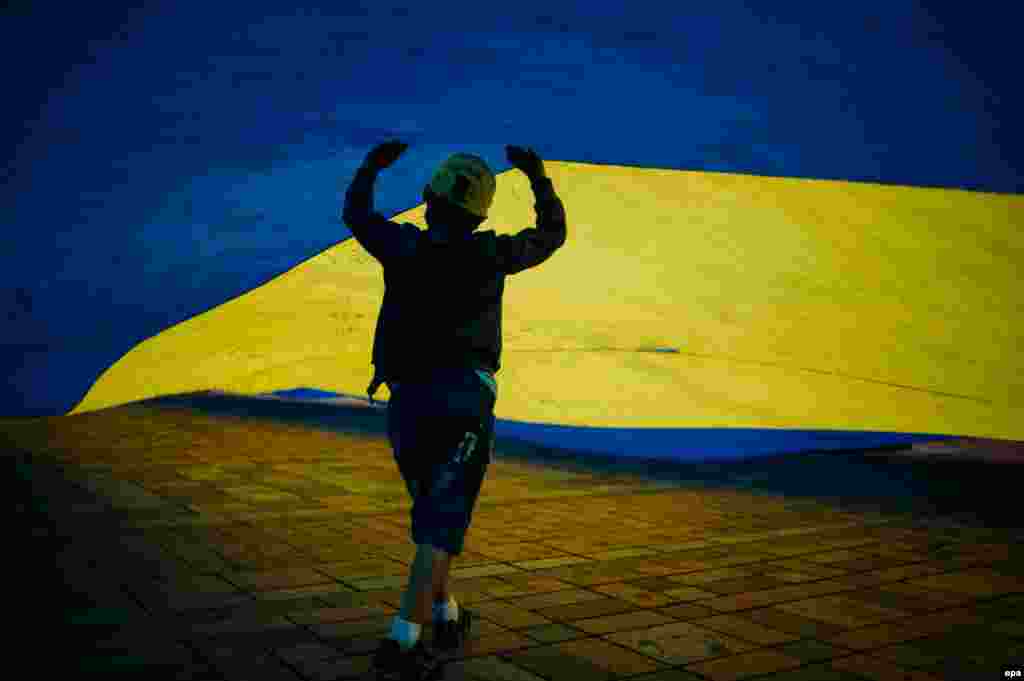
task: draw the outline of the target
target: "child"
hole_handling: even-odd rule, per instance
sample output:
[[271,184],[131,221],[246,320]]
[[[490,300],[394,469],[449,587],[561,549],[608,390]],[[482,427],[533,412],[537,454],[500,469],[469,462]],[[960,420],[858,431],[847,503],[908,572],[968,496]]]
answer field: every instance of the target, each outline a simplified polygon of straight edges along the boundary
[[408,145],[390,141],[372,150],[346,193],[343,219],[358,242],[384,266],[385,292],[376,328],[372,357],[376,372],[368,390],[370,400],[383,382],[389,385],[388,432],[396,462],[413,500],[411,532],[417,551],[399,613],[376,658],[377,669],[407,674],[404,678],[426,678],[438,668],[436,657],[419,642],[422,626],[434,618],[434,649],[453,649],[465,640],[474,613],[458,606],[446,589],[451,557],[460,555],[479,491],[493,452],[497,386],[493,375],[500,369],[502,296],[505,276],[538,266],[566,242],[566,214],[540,159],[532,149],[506,146],[508,161],[528,176],[536,198],[537,225],[513,236],[475,231],[486,218],[496,190],[496,177],[481,157],[456,153],[442,164],[424,190],[428,230],[424,233],[411,224],[395,224],[372,210],[372,187],[378,171],[391,165]]

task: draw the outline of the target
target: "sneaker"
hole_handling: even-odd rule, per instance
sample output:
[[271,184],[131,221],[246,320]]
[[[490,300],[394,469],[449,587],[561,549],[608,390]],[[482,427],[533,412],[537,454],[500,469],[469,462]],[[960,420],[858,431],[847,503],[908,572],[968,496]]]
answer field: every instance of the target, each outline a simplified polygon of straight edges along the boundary
[[451,651],[462,645],[468,637],[474,615],[472,611],[468,610],[460,603],[459,608],[459,616],[457,620],[434,624],[434,648],[438,650]]
[[374,656],[374,666],[377,672],[377,680],[382,681],[429,681],[439,678],[443,670],[443,665],[432,652],[425,647],[422,639],[418,641],[415,646],[407,651],[402,651],[399,643],[391,639],[384,639]]

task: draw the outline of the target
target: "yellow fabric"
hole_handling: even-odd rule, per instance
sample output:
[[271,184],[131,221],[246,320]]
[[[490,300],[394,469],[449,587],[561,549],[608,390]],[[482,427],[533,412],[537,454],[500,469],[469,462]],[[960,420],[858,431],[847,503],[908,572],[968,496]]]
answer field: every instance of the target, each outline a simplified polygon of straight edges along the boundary
[[[547,263],[507,279],[503,302],[503,350],[496,418],[565,426],[636,428],[757,428],[950,434],[962,437],[1024,439],[1024,327],[1021,323],[1019,217],[1024,209],[1024,196],[862,183],[547,161],[545,165],[568,214],[568,241]],[[72,413],[83,413],[158,395],[209,389],[256,395],[302,386],[361,396],[371,379],[370,348],[385,286],[380,264],[351,239],[300,263],[264,284],[140,342],[103,372]],[[489,220],[498,234],[513,234],[536,220],[529,178],[515,170],[501,173]],[[391,218],[425,229],[422,203]],[[667,346],[679,353],[641,352]],[[414,336],[408,352],[418,352]]]

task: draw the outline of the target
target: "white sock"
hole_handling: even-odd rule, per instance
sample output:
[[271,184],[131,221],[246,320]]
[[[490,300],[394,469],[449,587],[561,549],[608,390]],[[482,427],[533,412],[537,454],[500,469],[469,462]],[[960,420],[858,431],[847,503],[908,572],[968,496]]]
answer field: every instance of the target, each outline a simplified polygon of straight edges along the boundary
[[390,638],[399,642],[401,650],[405,651],[414,647],[419,639],[422,629],[422,625],[413,622],[407,621],[396,615],[393,622],[390,634]]
[[435,603],[433,606],[433,618],[435,622],[454,621],[458,620],[458,607],[456,601],[453,596],[449,596],[447,603]]

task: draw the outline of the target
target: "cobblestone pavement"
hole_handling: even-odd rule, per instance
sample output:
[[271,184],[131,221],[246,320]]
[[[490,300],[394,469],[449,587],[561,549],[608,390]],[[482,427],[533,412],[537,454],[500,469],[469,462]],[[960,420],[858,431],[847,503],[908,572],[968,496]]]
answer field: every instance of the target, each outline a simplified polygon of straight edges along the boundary
[[[1024,662],[1024,551],[1015,493],[1020,467],[987,463],[970,469],[879,454],[807,454],[738,464],[665,466],[648,470],[591,464],[499,441],[462,556],[453,563],[451,593],[479,614],[478,626],[465,650],[449,660],[443,678],[507,681],[636,679],[646,681],[734,680],[807,681],[997,679]],[[15,515],[15,545],[8,562],[15,594],[8,661],[28,665],[33,677],[70,668],[78,678],[281,680],[372,679],[371,658],[394,617],[414,551],[409,535],[409,500],[392,458],[379,411],[331,407],[203,406],[153,401],[70,417],[0,422],[0,438]],[[310,426],[309,413],[328,421],[333,408],[334,427]]]

